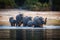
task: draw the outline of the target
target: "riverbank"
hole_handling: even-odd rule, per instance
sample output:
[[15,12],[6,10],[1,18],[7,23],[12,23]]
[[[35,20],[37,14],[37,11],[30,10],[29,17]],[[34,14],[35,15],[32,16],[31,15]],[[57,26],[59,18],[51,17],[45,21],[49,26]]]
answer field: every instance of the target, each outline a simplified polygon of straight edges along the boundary
[[9,21],[9,17],[13,16],[15,19],[16,15],[17,15],[21,13],[25,16],[31,16],[32,18],[32,19],[36,16],[40,16],[44,18],[48,17],[47,18],[47,24],[45,25],[60,25],[60,12],[56,12],[48,11],[29,11],[25,10],[13,9],[1,9],[0,14],[0,25],[10,25]]

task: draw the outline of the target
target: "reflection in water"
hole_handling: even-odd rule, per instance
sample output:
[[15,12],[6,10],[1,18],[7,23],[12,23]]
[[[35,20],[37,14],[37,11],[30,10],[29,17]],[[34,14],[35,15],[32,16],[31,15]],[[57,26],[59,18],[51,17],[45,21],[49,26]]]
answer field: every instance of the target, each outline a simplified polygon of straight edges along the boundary
[[30,27],[32,28],[28,27],[9,27],[3,26],[1,27],[0,28],[0,40],[60,40],[60,26],[56,26],[54,27],[55,26],[50,26],[42,28],[34,28]]

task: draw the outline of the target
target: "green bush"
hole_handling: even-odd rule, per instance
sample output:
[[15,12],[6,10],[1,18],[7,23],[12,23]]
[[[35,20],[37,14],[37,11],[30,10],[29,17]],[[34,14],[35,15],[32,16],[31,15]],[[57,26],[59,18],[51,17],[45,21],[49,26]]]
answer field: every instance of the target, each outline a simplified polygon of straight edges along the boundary
[[[15,1],[15,0],[0,0],[0,3],[4,3],[6,8],[7,7],[9,6],[13,8],[18,6],[16,4]],[[1,6],[2,6],[2,5],[1,4]]]
[[35,11],[46,10],[44,9],[49,8],[49,3],[42,3],[37,0],[26,0],[24,4],[28,10],[32,10],[34,11],[37,10]]

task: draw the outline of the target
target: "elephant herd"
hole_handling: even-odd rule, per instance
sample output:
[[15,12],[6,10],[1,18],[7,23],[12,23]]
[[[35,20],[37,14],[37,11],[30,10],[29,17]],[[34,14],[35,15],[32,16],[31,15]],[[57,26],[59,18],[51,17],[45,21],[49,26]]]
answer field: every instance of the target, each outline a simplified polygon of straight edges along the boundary
[[12,27],[13,26],[20,27],[22,25],[24,27],[43,27],[43,24],[46,24],[47,20],[47,18],[43,19],[45,18],[37,16],[32,19],[32,17],[30,16],[25,16],[24,18],[23,14],[18,14],[17,16],[16,14],[16,19],[13,18],[15,17],[11,17],[10,16],[9,21]]

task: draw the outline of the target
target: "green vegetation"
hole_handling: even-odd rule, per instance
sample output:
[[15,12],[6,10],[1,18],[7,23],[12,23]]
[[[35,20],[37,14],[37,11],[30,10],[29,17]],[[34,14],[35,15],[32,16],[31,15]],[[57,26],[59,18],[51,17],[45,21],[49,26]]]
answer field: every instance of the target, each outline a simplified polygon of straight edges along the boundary
[[10,8],[8,7],[12,8],[17,7],[17,6],[14,0],[0,0],[0,4],[1,8],[3,6],[6,8]]
[[[46,3],[42,3],[38,1],[40,0],[26,0],[24,4],[26,7],[27,8],[30,10],[32,10],[36,11],[34,10],[38,11],[42,10],[47,10],[47,7],[49,10],[50,4],[45,2]],[[44,8],[45,8],[46,9],[44,9]]]
[[[24,5],[22,6],[29,10],[35,10],[39,11],[43,9],[43,8],[49,7],[49,4],[47,3],[42,4],[42,3],[38,1],[40,0],[24,0],[26,1],[22,0],[0,0],[0,2],[1,6],[5,6],[5,8],[14,8],[19,6],[20,5]],[[24,1],[24,4],[22,4],[22,1]],[[17,1],[17,2],[16,3],[16,1]],[[20,1],[21,1],[21,2],[20,3]],[[3,5],[3,3],[4,3],[4,4]],[[45,10],[46,9],[44,9],[44,10]]]
[[[51,3],[48,2],[48,0],[0,0],[0,8],[14,8],[23,7],[29,10],[37,11],[41,11],[40,10],[42,11],[49,10],[47,11],[52,10],[60,10],[60,0],[57,1],[55,0],[52,1],[52,0],[51,1]],[[51,5],[50,6],[50,4],[51,4]]]

